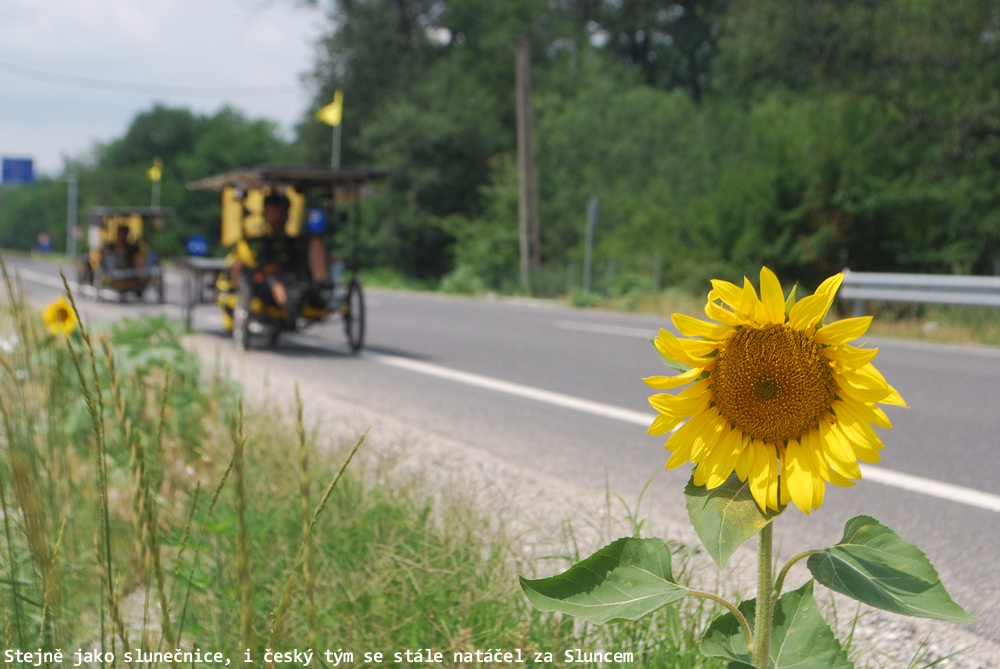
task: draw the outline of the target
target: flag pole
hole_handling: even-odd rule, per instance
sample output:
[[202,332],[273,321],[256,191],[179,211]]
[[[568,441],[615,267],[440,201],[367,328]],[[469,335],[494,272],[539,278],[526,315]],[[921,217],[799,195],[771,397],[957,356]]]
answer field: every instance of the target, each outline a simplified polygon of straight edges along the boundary
[[336,168],[340,167],[341,134],[341,124],[337,124],[333,128],[332,148],[331,157],[331,167]]
[[318,110],[316,114],[317,119],[332,126],[331,168],[339,168],[340,164],[343,93],[339,88],[334,91],[333,101],[327,105]]

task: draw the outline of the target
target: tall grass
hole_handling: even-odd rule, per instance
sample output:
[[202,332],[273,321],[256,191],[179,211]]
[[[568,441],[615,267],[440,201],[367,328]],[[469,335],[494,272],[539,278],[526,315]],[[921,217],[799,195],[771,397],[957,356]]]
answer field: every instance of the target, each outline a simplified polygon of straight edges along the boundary
[[419,666],[480,666],[454,660],[452,652],[520,649],[529,660],[535,652],[552,653],[553,660],[535,666],[564,666],[563,651],[577,648],[633,651],[636,666],[677,668],[716,667],[693,651],[706,613],[696,607],[662,612],[651,624],[592,627],[533,611],[518,590],[516,574],[530,569],[505,538],[468,505],[449,502],[409,477],[357,476],[350,458],[366,449],[364,435],[322,434],[305,424],[299,399],[290,415],[284,406],[245,407],[237,389],[217,372],[205,379],[196,360],[183,351],[177,327],[161,318],[122,321],[97,334],[84,328],[68,338],[45,334],[37,314],[25,305],[14,282],[6,276],[7,301],[0,305],[0,511],[0,605],[7,648],[48,654],[40,666],[75,666],[75,649],[113,654],[93,666],[199,666],[173,657],[137,664],[134,652],[219,652],[239,666],[269,667],[264,650],[317,652],[313,666],[328,666],[322,651],[351,652],[354,666],[368,666],[363,653],[383,652],[383,666],[401,666],[394,653],[429,648],[444,652],[444,661]]

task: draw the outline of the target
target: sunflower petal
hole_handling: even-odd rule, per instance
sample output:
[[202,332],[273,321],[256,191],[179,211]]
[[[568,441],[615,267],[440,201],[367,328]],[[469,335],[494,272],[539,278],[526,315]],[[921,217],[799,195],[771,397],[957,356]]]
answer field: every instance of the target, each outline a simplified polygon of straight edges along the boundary
[[837,274],[825,280],[817,289],[814,294],[801,299],[789,312],[789,321],[793,328],[803,330],[807,328],[820,326],[831,306],[837,290],[843,280],[843,274]]
[[830,469],[829,463],[825,456],[822,444],[820,440],[818,430],[811,430],[802,436],[800,440],[803,449],[810,461],[812,471],[823,480],[828,480]]
[[858,370],[859,374],[870,380],[881,387],[885,387],[888,391],[887,398],[878,401],[883,403],[906,407],[907,405],[905,401],[899,394],[887,381],[874,365],[869,364]]
[[865,380],[860,378],[852,372],[845,374],[834,371],[833,376],[839,387],[840,392],[860,402],[870,403],[879,402],[889,394],[888,388],[872,387],[866,384]]
[[675,431],[665,444],[666,449],[673,452],[666,465],[666,469],[673,469],[689,461],[698,435],[705,429],[711,429],[711,425],[718,415],[711,412],[704,412],[695,416]]
[[761,306],[757,315],[758,321],[763,324],[783,324],[785,320],[785,300],[780,283],[773,271],[766,267],[762,267],[760,273],[760,290]]
[[788,441],[785,452],[783,469],[787,483],[791,500],[803,513],[807,514],[811,513],[814,496],[814,480],[810,460],[804,451],[803,446],[795,439]]
[[845,276],[843,273],[838,273],[826,279],[817,287],[815,294],[829,294],[833,298],[844,280]]
[[722,324],[733,327],[743,324],[736,314],[731,310],[711,299],[710,293],[710,300],[706,303],[705,312],[706,316]]
[[755,441],[754,467],[749,479],[751,493],[759,508],[766,513],[769,499],[772,474],[772,470],[777,468],[776,457],[772,447],[759,441]]
[[788,316],[788,320],[791,327],[797,330],[802,330],[819,325],[829,306],[826,302],[825,296],[813,294],[805,297],[798,301],[791,309]]
[[871,362],[875,357],[878,352],[879,348],[863,348],[846,345],[836,346],[828,346],[823,349],[823,355],[829,360],[851,368],[858,368],[863,367]]
[[844,344],[861,336],[868,330],[872,320],[872,316],[864,316],[836,321],[817,330],[814,336],[814,340],[821,345],[837,345]]
[[691,345],[699,343],[679,339],[669,331],[661,329],[654,341],[655,348],[667,359],[692,367],[704,367],[710,360],[690,351]]
[[742,449],[736,461],[736,464],[734,469],[738,477],[742,481],[746,481],[754,463],[754,455],[753,440],[745,437],[743,440]]
[[702,430],[696,438],[692,448],[691,461],[695,463],[701,463],[712,453],[717,450],[717,446],[724,436],[724,428],[716,412],[714,422],[707,428]]
[[850,412],[855,419],[886,429],[892,428],[892,425],[885,413],[875,404],[871,403],[854,401],[842,398],[833,403],[834,411],[840,406],[845,403],[850,403]]
[[660,390],[669,390],[689,383],[697,379],[703,371],[697,368],[693,368],[685,372],[669,376],[653,376],[644,378],[643,381],[651,387]]
[[683,417],[692,416],[707,409],[711,401],[711,395],[707,392],[694,396],[685,396],[666,393],[655,394],[648,399],[650,405],[660,413],[669,416],[676,416]]
[[711,340],[717,341],[726,337],[732,332],[731,328],[726,326],[700,320],[684,314],[674,313],[671,317],[673,323],[680,333],[689,337],[700,337]]
[[886,404],[903,407],[908,407],[906,402],[894,387],[890,385],[889,388],[889,395],[880,401],[881,403]]
[[820,438],[824,452],[833,471],[855,479],[861,479],[861,472],[857,460],[857,456],[851,448],[849,443],[839,430],[834,429],[830,424],[824,421],[820,423]]
[[651,435],[663,435],[668,433],[675,429],[686,418],[683,416],[668,416],[664,414],[658,414],[647,429],[647,433]]
[[724,434],[709,457],[699,467],[706,467],[707,471],[704,485],[708,489],[713,489],[723,484],[732,474],[739,454],[743,447],[742,433],[738,430],[734,430],[727,427]]
[[709,294],[709,301],[720,300],[735,311],[737,311],[742,301],[742,289],[729,281],[711,279],[712,289]]
[[752,284],[747,277],[744,277],[744,282],[740,304],[737,310],[737,314],[748,321],[753,321],[760,305],[756,291]]
[[844,417],[835,424],[834,428],[839,430],[850,445],[852,450],[860,461],[871,463],[878,462],[880,458],[879,452],[884,447],[881,441],[870,425],[864,422],[856,422],[852,417],[846,403],[834,410],[838,413],[838,418]]

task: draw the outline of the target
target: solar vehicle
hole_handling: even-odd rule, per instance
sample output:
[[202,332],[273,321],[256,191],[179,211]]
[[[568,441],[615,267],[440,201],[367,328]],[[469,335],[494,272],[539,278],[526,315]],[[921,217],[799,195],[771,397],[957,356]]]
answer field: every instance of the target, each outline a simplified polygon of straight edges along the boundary
[[88,211],[88,253],[77,260],[77,279],[80,284],[92,286],[99,301],[105,299],[109,292],[115,294],[121,303],[131,294],[141,300],[148,289],[154,291],[157,301],[162,304],[165,300],[164,272],[159,256],[146,239],[163,227],[165,219],[173,213],[172,209],[163,207],[96,206]]
[[[266,340],[271,347],[276,346],[281,336],[336,317],[341,319],[350,349],[355,353],[363,347],[365,331],[365,311],[363,289],[357,273],[362,198],[371,193],[374,185],[390,176],[387,170],[294,166],[260,166],[232,171],[188,183],[188,188],[221,192],[221,246],[229,251],[223,262],[200,259],[189,264],[195,276],[189,285],[196,285],[198,271],[217,271],[218,304],[221,309],[223,327],[230,332],[237,350],[249,349],[255,340]],[[346,264],[328,251],[334,232],[328,222],[343,223],[352,222],[354,257]],[[276,198],[286,201],[286,220],[282,223],[269,222],[268,204]],[[186,290],[185,299],[189,327],[196,292]]]

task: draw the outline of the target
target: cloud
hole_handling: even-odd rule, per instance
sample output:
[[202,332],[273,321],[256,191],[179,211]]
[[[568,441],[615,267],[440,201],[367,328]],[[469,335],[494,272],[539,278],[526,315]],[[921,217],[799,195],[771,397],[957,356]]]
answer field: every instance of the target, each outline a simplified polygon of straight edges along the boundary
[[[287,132],[303,115],[312,94],[301,86],[300,77],[312,69],[314,45],[323,26],[317,11],[298,8],[290,0],[264,5],[254,0],[160,0],[151,3],[126,0],[4,0],[4,19],[0,24],[0,63],[29,69],[34,75],[0,66],[0,84],[5,92],[0,106],[0,156],[33,156],[38,172],[53,174],[62,167],[62,156],[86,154],[96,141],[107,141],[124,133],[132,117],[158,103],[189,108],[198,113],[213,113],[228,103],[252,118],[269,118]],[[236,87],[282,87],[285,93],[250,97],[235,94]],[[109,91],[102,81],[153,86],[145,92]],[[66,80],[52,81],[38,72],[62,76]]]

